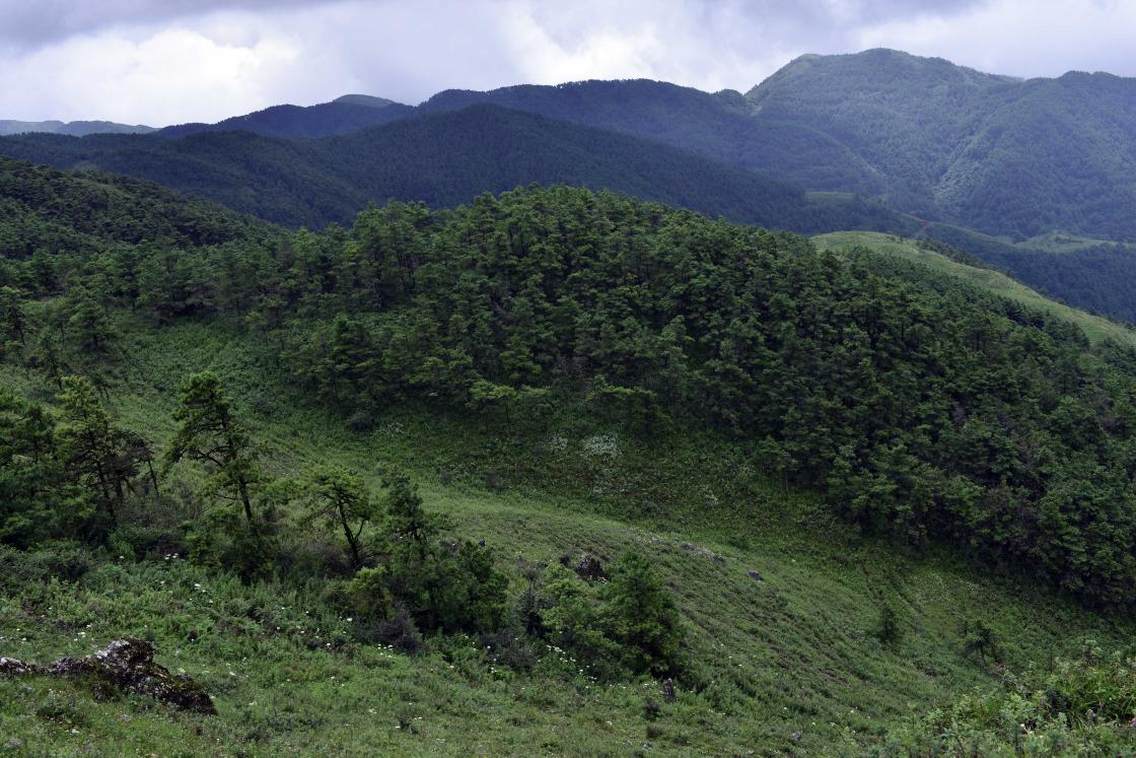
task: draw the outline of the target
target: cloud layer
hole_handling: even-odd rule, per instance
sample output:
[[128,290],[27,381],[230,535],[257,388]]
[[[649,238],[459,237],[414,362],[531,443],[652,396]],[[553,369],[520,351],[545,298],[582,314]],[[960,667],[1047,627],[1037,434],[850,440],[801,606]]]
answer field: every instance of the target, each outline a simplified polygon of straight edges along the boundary
[[710,90],[729,87],[745,91],[795,56],[807,52],[834,53],[883,46],[943,57],[984,70],[1023,76],[1057,75],[1069,69],[1102,70],[1136,76],[1136,54],[1130,39],[1136,24],[1136,0],[817,0],[802,2],[779,0],[599,0],[418,0],[412,3],[378,0],[97,0],[81,2],[0,0],[0,118],[72,120],[94,118],[159,125],[189,121],[212,121],[282,102],[314,104],[347,92],[362,92],[414,103],[445,87],[481,89],[523,82],[552,83],[590,78],[657,78]]

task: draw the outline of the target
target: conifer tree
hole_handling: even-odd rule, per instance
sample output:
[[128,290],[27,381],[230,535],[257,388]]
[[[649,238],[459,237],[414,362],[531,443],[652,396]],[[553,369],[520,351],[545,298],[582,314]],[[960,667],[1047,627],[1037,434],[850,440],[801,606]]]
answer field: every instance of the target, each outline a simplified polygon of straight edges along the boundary
[[251,441],[234,414],[229,400],[216,374],[208,371],[192,375],[183,386],[180,405],[173,415],[180,424],[171,446],[166,455],[167,466],[186,458],[201,463],[213,472],[215,488],[226,498],[240,503],[249,526],[254,523],[251,491],[259,478],[257,460]]

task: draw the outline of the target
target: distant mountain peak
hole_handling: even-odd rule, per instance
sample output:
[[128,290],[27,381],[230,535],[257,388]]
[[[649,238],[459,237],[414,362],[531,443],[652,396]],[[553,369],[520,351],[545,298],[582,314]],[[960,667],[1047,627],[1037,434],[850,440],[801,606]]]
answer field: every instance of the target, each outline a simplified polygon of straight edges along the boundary
[[346,94],[335,99],[331,102],[371,107],[376,108],[384,108],[393,105],[400,105],[396,102],[385,98],[363,94]]
[[202,124],[198,123],[175,125],[161,131],[164,136],[176,138],[203,132],[245,131],[266,136],[288,138],[316,138],[347,133],[387,123],[407,116],[414,110],[409,106],[379,97],[357,94],[348,94],[330,102],[307,106],[300,106],[288,104],[272,106],[259,111],[229,118],[214,124]]
[[[746,93],[746,97],[758,105],[768,91],[788,82],[795,82],[800,77],[822,73],[843,78],[851,85],[862,84],[873,88],[902,79],[904,87],[911,87],[918,78],[926,85],[932,86],[939,83],[967,82],[978,85],[991,85],[1022,81],[1017,77],[988,73],[954,63],[944,58],[920,56],[894,49],[880,47],[855,53],[824,55],[811,53],[798,56]],[[891,78],[880,79],[880,75]]]

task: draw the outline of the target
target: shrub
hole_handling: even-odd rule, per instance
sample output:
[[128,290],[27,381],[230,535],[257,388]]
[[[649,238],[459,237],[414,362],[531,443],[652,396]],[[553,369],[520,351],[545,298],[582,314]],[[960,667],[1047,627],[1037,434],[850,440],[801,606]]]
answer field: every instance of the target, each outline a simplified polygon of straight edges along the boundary
[[376,622],[387,619],[391,614],[394,607],[392,595],[388,588],[389,576],[385,567],[360,569],[346,586],[346,595],[354,614],[358,617]]
[[135,524],[121,525],[111,532],[108,538],[108,547],[115,556],[120,555],[136,559],[175,553],[183,555],[188,554],[188,547],[183,529]]
[[880,610],[880,614],[879,625],[876,631],[877,638],[885,645],[896,645],[902,640],[903,634],[903,630],[898,617],[894,609],[889,604],[884,604]]
[[571,652],[575,659],[593,675],[602,679],[616,679],[621,673],[621,652],[619,644],[606,633],[602,612],[596,590],[574,574],[561,566],[553,566],[543,588],[541,623],[545,637],[554,647]]
[[75,695],[54,690],[51,690],[35,709],[36,716],[44,720],[54,722],[71,727],[87,727],[90,721],[79,705],[79,700]]
[[48,581],[53,578],[68,582],[75,582],[82,578],[91,568],[90,552],[77,542],[44,542],[32,550],[27,551],[0,545],[0,590],[5,594],[14,595],[33,584]]
[[1073,719],[1098,719],[1136,723],[1136,654],[1132,651],[1116,651],[1106,654],[1091,642],[1087,642],[1080,657],[1075,659],[1057,659],[1053,670],[1044,682],[1046,702],[1052,709],[1066,714]]
[[357,410],[348,417],[347,422],[349,429],[358,434],[363,434],[368,433],[373,430],[375,421],[373,415],[369,412],[365,410]]
[[892,731],[887,737],[880,753],[887,755],[1130,755],[1136,752],[1136,729],[1131,728],[1136,709],[1136,660],[1130,651],[1118,651],[1105,655],[1090,645],[1080,658],[1057,660],[1051,670],[1039,675],[1031,672],[1024,677],[1005,676],[1001,690],[968,694],[945,708],[938,708]]
[[563,566],[552,566],[536,598],[525,599],[524,610],[539,614],[538,632],[557,648],[568,651],[594,676],[604,679],[618,678],[627,672],[664,676],[678,673],[682,668],[682,650],[685,634],[678,611],[669,593],[647,560],[635,553],[628,553],[612,568],[610,581],[603,583],[588,583]]
[[406,607],[420,629],[427,630],[482,632],[498,628],[503,620],[506,603],[507,579],[494,568],[492,552],[483,545],[467,541],[444,542],[439,535],[446,523],[437,516],[426,512],[416,489],[404,475],[394,474],[387,479],[388,493],[383,502],[389,518],[389,551],[385,559],[385,588],[395,600]]
[[395,609],[390,617],[378,620],[366,618],[358,620],[355,627],[357,639],[365,643],[388,645],[402,653],[411,656],[417,655],[422,650],[423,640],[409,613],[400,607]]
[[479,645],[488,651],[493,662],[506,666],[515,671],[528,672],[534,668],[539,658],[539,653],[533,638],[525,634],[524,630],[517,628],[504,628],[498,631],[479,635]]
[[647,559],[635,553],[627,553],[613,568],[610,581],[603,587],[603,596],[606,602],[605,617],[613,638],[622,645],[624,662],[633,672],[657,675],[672,675],[680,668],[681,647],[684,640],[684,630],[674,601]]
[[279,552],[277,539],[271,522],[252,525],[233,510],[211,512],[198,523],[191,526],[187,539],[190,559],[199,564],[232,572],[246,583],[270,577]]
[[1002,659],[1001,649],[995,633],[987,624],[980,620],[965,620],[962,627],[963,651],[967,657],[978,657],[985,664],[988,658],[995,663],[1000,663]]

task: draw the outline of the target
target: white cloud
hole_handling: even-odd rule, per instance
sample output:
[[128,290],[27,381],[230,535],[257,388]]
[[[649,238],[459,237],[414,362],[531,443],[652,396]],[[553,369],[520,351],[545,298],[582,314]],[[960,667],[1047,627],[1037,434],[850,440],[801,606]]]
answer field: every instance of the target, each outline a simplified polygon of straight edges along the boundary
[[857,39],[860,47],[896,47],[916,54],[941,57],[988,72],[1026,77],[1057,76],[1070,70],[1106,71],[1131,76],[1136,72],[1136,0],[1065,0],[1061,2],[1040,2],[1036,0],[999,0],[944,18],[930,17],[893,21],[862,30]]
[[1020,75],[1058,74],[1067,69],[1104,69],[1136,75],[1136,54],[1129,39],[1136,26],[1136,0],[814,0],[805,3],[786,0],[427,0],[400,2],[381,0],[167,0],[86,0],[82,2],[0,0],[0,118],[98,118],[156,124],[219,119],[281,102],[320,103],[348,91],[360,91],[414,103],[445,87],[481,89],[523,82],[549,83],[590,78],[656,78],[710,90],[728,87],[745,91],[799,53],[849,52],[874,46],[886,46],[943,57],[987,71]]
[[132,122],[175,122],[194,116],[217,118],[268,104],[266,95],[273,81],[279,81],[294,69],[301,55],[300,49],[279,38],[262,39],[248,45],[224,44],[187,28],[168,28],[136,41],[114,33],[70,38],[61,44],[49,46],[5,66],[6,76],[0,87],[0,101],[8,114],[36,117],[42,113],[45,93],[51,99],[51,116],[68,120],[84,118],[111,118]]

